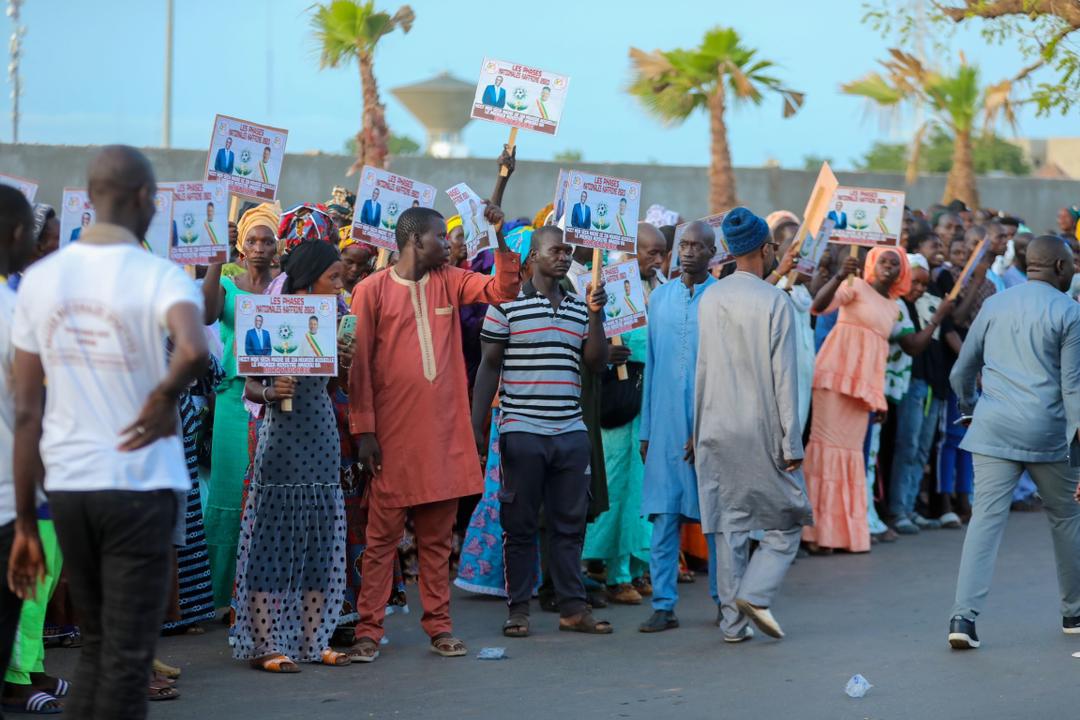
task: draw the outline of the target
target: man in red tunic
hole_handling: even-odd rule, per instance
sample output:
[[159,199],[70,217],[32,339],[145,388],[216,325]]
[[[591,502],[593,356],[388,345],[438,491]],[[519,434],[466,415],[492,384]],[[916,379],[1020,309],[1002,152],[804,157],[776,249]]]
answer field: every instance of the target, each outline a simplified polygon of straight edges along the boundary
[[[420,566],[419,587],[423,609],[422,626],[431,638],[432,651],[444,656],[465,656],[467,647],[452,635],[448,563],[458,498],[481,493],[483,482],[477,451],[468,430],[470,409],[458,311],[461,306],[476,303],[499,304],[516,298],[520,285],[520,258],[507,248],[500,229],[493,276],[481,275],[447,265],[449,255],[444,218],[434,210],[419,207],[406,210],[398,221],[395,235],[401,257],[395,266],[369,276],[354,289],[351,312],[357,317],[356,346],[350,372],[350,427],[359,444],[358,455],[374,474],[369,489],[367,545],[362,562],[363,581],[358,601],[359,620],[350,657],[357,662],[371,662],[378,657],[386,604],[391,592],[393,558],[403,534],[407,510],[412,509]],[[503,212],[490,203],[484,213],[493,226],[501,227]]]

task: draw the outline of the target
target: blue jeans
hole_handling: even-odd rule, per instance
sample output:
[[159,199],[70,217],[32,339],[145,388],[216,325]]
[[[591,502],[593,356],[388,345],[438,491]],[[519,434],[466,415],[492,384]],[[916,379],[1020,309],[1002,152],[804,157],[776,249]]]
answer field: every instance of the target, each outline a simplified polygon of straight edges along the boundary
[[966,428],[954,424],[960,415],[955,394],[950,391],[947,405],[944,412],[945,418],[942,441],[938,453],[938,492],[947,495],[972,493],[974,476],[972,455],[959,447],[966,433]]
[[897,408],[897,427],[889,496],[889,514],[898,519],[909,516],[913,513],[923,474],[923,470],[929,457],[942,406],[942,399],[933,398],[929,387],[924,380],[912,378],[908,391]]

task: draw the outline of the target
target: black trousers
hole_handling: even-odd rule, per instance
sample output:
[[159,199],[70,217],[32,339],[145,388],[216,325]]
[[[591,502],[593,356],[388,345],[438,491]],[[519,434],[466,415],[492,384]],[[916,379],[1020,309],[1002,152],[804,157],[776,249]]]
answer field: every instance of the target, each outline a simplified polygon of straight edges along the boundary
[[500,437],[502,487],[499,493],[501,504],[501,522],[504,532],[504,560],[510,613],[528,614],[531,595],[536,582],[536,543],[540,508],[544,509],[549,550],[548,564],[561,615],[566,618],[580,613],[586,609],[586,596],[581,574],[581,558],[589,500],[589,485],[585,473],[590,460],[590,448],[587,433],[583,431],[551,436],[520,432],[503,433]]
[[[6,668],[9,662],[15,636],[19,621],[22,602],[9,588],[7,581],[8,564],[15,533],[13,521],[0,527],[0,667]],[[0,712],[0,718],[4,717]]]
[[168,490],[140,492],[132,491],[50,492],[49,502],[64,560],[72,599],[79,616],[83,643],[70,697],[65,703],[64,716],[87,720],[141,720],[147,716],[147,688],[155,649],[170,592],[172,565],[172,541],[177,505],[176,493]]

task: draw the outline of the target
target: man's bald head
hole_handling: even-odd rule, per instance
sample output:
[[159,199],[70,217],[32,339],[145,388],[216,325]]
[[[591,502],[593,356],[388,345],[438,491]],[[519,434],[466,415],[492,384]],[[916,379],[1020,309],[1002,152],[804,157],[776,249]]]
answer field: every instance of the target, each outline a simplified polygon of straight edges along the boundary
[[639,266],[640,276],[644,279],[650,279],[655,276],[656,271],[662,267],[667,251],[667,244],[663,234],[654,226],[645,222],[639,222],[638,227],[636,254]]
[[156,184],[152,166],[147,158],[135,148],[122,145],[111,145],[103,148],[91,162],[88,171],[88,194],[95,209],[98,222],[115,224],[125,227],[142,240],[155,212]]
[[1063,292],[1069,289],[1074,272],[1073,253],[1067,244],[1058,237],[1046,235],[1035,238],[1028,244],[1026,255],[1028,280],[1046,282],[1056,287]]
[[701,241],[715,252],[716,245],[716,236],[714,228],[706,222],[700,220],[696,220],[689,223],[683,234],[683,237],[689,237]]

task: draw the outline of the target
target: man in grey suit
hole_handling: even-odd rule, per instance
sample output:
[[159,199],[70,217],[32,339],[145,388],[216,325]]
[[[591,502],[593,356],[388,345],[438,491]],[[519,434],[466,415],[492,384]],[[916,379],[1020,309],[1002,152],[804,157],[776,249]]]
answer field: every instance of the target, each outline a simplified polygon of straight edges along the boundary
[[[974,623],[988,595],[993,568],[1008,516],[1013,492],[1025,469],[1035,481],[1049,515],[1061,598],[1063,632],[1080,635],[1080,495],[1077,488],[1080,469],[1080,307],[1065,294],[1074,274],[1072,251],[1061,239],[1045,235],[1031,242],[1027,252],[1028,282],[992,296],[984,303],[971,328],[950,377],[963,416],[974,415],[961,447],[974,455],[975,485],[973,513],[963,548],[948,640],[954,649],[972,649],[980,646]],[[976,391],[981,374],[981,393]]]

